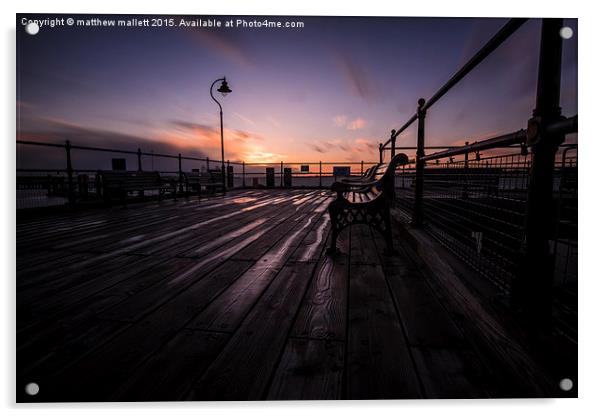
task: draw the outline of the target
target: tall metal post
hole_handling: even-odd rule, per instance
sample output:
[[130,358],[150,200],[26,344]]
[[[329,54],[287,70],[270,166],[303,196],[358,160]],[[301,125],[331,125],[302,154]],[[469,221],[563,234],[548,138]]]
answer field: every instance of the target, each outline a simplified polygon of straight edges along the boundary
[[73,179],[73,170],[71,158],[71,144],[68,139],[65,144],[66,156],[67,171],[68,181],[68,200],[69,204],[73,206],[75,203],[75,193]]
[[231,92],[227,84],[225,76],[215,80],[211,85],[210,90],[210,94],[211,98],[215,101],[219,108],[220,120],[220,128],[221,150],[221,172],[223,189],[226,190],[226,178],[224,148],[223,118],[222,106],[218,100],[214,97],[213,92],[213,87],[217,82],[222,81],[222,85],[217,91],[222,93],[224,96]]
[[382,143],[379,143],[379,163],[383,164],[383,147]]
[[182,193],[183,193],[183,181],[182,164],[182,160],[181,153],[179,153],[178,156],[178,172],[179,192]]
[[221,164],[222,178],[223,190],[227,190],[226,183],[226,176],[224,158],[225,160],[224,152],[224,148],[223,127],[223,114],[222,109],[220,104],[220,124],[221,146]]
[[391,136],[390,140],[391,144],[391,159],[393,159],[396,154],[396,135],[395,137],[396,130],[392,129],[394,130],[391,130]]
[[231,170],[231,167],[230,162],[231,161],[227,160],[227,171],[226,169],[227,175],[227,184],[228,188],[233,188],[233,165]]
[[424,109],[425,99],[421,97],[418,101],[417,117],[418,115],[417,146],[415,168],[416,173],[415,182],[415,195],[412,222],[414,226],[419,227],[423,226],[423,194],[425,161],[422,159],[425,155],[425,122],[426,110]]
[[319,164],[319,188],[322,188],[322,161],[320,161]]
[[210,168],[210,163],[208,155],[206,158],[206,164],[207,172],[209,172]]
[[280,166],[280,187],[283,188],[283,161],[281,161]]
[[360,166],[361,167],[360,170],[360,174],[363,175],[364,171],[364,162],[362,159]]
[[542,23],[536,103],[533,115],[528,124],[527,135],[527,143],[532,149],[532,165],[529,184],[522,258],[512,292],[513,305],[520,311],[526,314],[528,321],[538,329],[545,330],[549,328],[551,313],[552,289],[554,270],[554,256],[549,247],[549,242],[553,237],[556,212],[553,195],[554,172],[557,148],[564,140],[564,135],[546,133],[547,125],[563,119],[559,105],[563,38],[559,34],[564,20],[553,18],[545,18]]
[[244,188],[246,187],[245,174],[245,163],[246,162],[242,161],[242,187]]

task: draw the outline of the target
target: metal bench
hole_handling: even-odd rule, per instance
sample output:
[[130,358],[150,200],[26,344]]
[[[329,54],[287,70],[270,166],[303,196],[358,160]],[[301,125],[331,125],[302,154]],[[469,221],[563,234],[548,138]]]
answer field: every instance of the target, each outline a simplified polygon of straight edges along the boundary
[[338,236],[344,228],[353,224],[367,224],[382,234],[386,241],[388,253],[393,253],[390,210],[395,198],[394,182],[396,166],[408,163],[408,156],[402,153],[396,155],[389,164],[377,164],[369,175],[357,182],[336,182],[331,186],[331,190],[337,193],[336,199],[330,203],[328,209],[330,217],[332,230],[331,243],[328,253],[333,255],[338,252],[336,244]]
[[177,191],[177,183],[174,181],[163,179],[158,172],[128,171],[100,171],[103,194],[105,202],[110,202],[114,196],[119,198],[125,206],[128,194],[132,192],[138,191],[140,196],[144,197],[144,192],[154,190],[158,191],[159,198],[160,200],[167,191],[171,191],[174,200],[176,199]]
[[372,181],[373,179],[374,174],[377,168],[382,165],[387,165],[385,164],[377,164],[365,170],[361,177],[353,178],[345,178],[341,179],[341,182],[348,183],[362,183],[368,181]]
[[224,192],[224,189],[221,175],[221,171],[211,170],[207,172],[192,172],[184,173],[185,180],[187,191],[187,193],[194,193],[200,196],[204,192],[212,194],[219,192]]

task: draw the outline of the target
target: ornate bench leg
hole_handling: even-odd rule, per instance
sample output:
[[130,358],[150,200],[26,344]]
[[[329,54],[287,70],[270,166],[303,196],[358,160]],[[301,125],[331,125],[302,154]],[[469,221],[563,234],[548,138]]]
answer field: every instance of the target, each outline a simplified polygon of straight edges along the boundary
[[339,226],[337,223],[337,216],[339,209],[338,205],[336,201],[329,204],[328,209],[329,214],[331,223],[331,243],[329,248],[327,251],[327,255],[335,256],[339,251],[337,247],[337,240],[339,232]]

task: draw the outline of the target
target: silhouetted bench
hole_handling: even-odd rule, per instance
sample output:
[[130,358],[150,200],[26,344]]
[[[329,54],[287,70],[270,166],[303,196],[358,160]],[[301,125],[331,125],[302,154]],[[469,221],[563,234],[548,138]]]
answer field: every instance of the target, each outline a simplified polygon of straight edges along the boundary
[[404,154],[397,154],[389,164],[378,164],[363,178],[355,182],[336,182],[331,186],[331,190],[336,191],[337,195],[335,200],[328,207],[331,223],[332,234],[330,247],[328,251],[331,255],[337,253],[336,241],[339,234],[344,228],[353,224],[367,224],[381,233],[386,240],[388,253],[393,253],[390,210],[395,198],[394,179],[396,166],[408,163],[408,157]]
[[341,182],[348,183],[361,183],[372,180],[375,172],[378,168],[378,167],[382,165],[387,165],[385,164],[377,164],[365,170],[361,177],[357,178],[345,178],[341,179]]
[[158,172],[126,171],[105,171],[100,173],[101,177],[101,184],[105,201],[109,202],[115,197],[119,198],[125,206],[128,193],[138,191],[142,197],[145,191],[157,191],[160,200],[167,191],[171,191],[174,200],[176,199],[177,187],[177,182],[161,178]]
[[221,171],[211,170],[207,172],[192,172],[184,173],[186,185],[188,193],[193,192],[200,196],[203,191],[212,194],[219,192],[224,192],[224,189],[221,175]]

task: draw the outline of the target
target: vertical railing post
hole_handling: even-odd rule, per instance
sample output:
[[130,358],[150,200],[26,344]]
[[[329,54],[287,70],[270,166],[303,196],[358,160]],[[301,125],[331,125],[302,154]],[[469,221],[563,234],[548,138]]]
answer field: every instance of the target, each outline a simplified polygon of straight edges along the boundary
[[322,161],[320,161],[319,164],[319,187],[321,190],[322,186]]
[[364,173],[364,161],[362,160],[360,164],[360,175],[363,175]]
[[391,130],[391,135],[390,139],[391,145],[391,160],[393,159],[396,154],[396,134],[395,136],[396,130]]
[[405,187],[405,165],[406,164],[402,165],[401,180],[401,188],[404,189]]
[[[468,180],[469,170],[469,154],[467,150],[464,154],[464,159],[463,180],[463,184],[462,199],[468,199],[468,184],[469,178]],[[469,141],[465,141],[465,146],[469,145]]]
[[139,172],[142,171],[142,153],[140,148],[138,148],[137,153],[138,170]]
[[246,184],[245,175],[246,174],[245,169],[245,161],[242,161],[242,187],[245,188],[246,188]]
[[68,139],[65,144],[66,155],[66,159],[68,182],[68,200],[69,204],[73,206],[75,203],[75,193],[73,179],[73,170],[71,156],[71,144]]
[[179,153],[178,156],[178,174],[179,180],[178,178],[179,186],[179,192],[182,193],[183,193],[183,179],[182,164],[182,160],[181,153]]
[[527,321],[538,329],[549,330],[551,314],[553,277],[554,273],[554,256],[549,247],[554,231],[555,213],[553,196],[555,163],[557,148],[564,140],[564,135],[546,133],[546,126],[562,118],[559,105],[562,55],[562,39],[559,33],[563,23],[562,19],[544,18],[542,24],[536,102],[533,117],[529,120],[527,132],[527,143],[531,148],[532,156],[525,222],[524,239],[522,247],[522,256],[517,275],[512,288],[513,306],[526,315]]
[[280,166],[280,187],[283,188],[283,161],[281,161]]
[[414,226],[421,227],[423,223],[423,197],[424,177],[425,161],[422,159],[425,155],[425,121],[426,111],[424,107],[425,102],[424,98],[420,98],[418,101],[417,117],[418,115],[417,145],[415,167],[416,174],[415,181],[415,192],[413,214],[412,222]]
[[379,163],[383,164],[383,144],[381,143],[379,143]]
[[208,155],[206,158],[206,164],[207,172],[209,172],[210,168],[210,163]]
[[226,170],[227,176],[227,188],[233,188],[233,166],[232,169],[232,173],[231,171],[231,167],[230,162],[231,161],[227,160],[227,166]]

